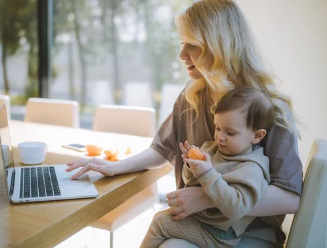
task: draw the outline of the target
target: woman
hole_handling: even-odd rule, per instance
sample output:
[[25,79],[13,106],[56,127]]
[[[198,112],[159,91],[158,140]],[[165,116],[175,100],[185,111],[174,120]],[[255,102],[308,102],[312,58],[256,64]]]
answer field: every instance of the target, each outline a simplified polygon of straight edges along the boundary
[[[68,164],[70,171],[79,167],[84,167],[72,177],[75,179],[87,171],[92,170],[100,172],[107,176],[143,170],[160,166],[168,160],[175,166],[175,173],[178,190],[167,195],[169,205],[175,220],[181,219],[191,214],[213,207],[213,203],[200,187],[192,187],[184,188],[181,174],[183,163],[181,150],[178,145],[186,140],[191,144],[199,147],[206,141],[214,140],[213,109],[221,97],[236,86],[245,85],[251,85],[268,93],[272,97],[277,117],[262,145],[270,161],[271,184],[268,188],[266,196],[249,215],[254,216],[260,216],[253,221],[242,237],[238,247],[282,247],[285,237],[280,227],[286,213],[295,213],[298,209],[302,185],[302,165],[298,154],[297,141],[297,130],[293,118],[290,99],[278,92],[275,86],[271,75],[265,69],[245,20],[237,5],[233,1],[225,0],[203,0],[193,3],[176,21],[182,45],[180,57],[185,63],[191,80],[175,102],[173,111],[159,129],[149,149],[131,158],[117,162],[110,162],[98,159],[86,159]],[[178,247],[175,243],[164,247]],[[187,153],[187,149],[183,149],[183,153]]]

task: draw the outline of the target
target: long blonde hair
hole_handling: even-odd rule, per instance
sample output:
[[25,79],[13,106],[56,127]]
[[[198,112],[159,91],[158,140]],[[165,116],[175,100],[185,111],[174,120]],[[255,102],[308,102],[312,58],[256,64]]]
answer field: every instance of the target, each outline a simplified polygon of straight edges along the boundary
[[293,112],[292,104],[290,98],[280,93],[275,86],[272,75],[268,72],[260,55],[258,47],[253,37],[245,19],[239,7],[232,0],[202,0],[196,2],[192,5],[181,15],[176,19],[176,23],[180,36],[183,41],[201,48],[201,54],[195,63],[196,68],[201,72],[203,78],[194,80],[189,83],[185,91],[185,97],[194,109],[198,117],[199,92],[208,84],[215,94],[213,109],[221,97],[231,90],[238,86],[250,85],[267,93],[272,99],[275,109],[275,122],[280,125],[285,127],[299,135],[294,119],[289,113]]

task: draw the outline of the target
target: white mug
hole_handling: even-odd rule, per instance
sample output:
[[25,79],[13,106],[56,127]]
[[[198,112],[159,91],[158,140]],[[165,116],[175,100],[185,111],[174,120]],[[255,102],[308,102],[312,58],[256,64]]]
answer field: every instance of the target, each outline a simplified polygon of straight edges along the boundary
[[21,159],[21,163],[26,164],[39,164],[44,162],[46,155],[47,151],[47,147],[46,143],[42,142],[32,141],[30,142],[23,142],[18,144],[18,148],[20,157]]

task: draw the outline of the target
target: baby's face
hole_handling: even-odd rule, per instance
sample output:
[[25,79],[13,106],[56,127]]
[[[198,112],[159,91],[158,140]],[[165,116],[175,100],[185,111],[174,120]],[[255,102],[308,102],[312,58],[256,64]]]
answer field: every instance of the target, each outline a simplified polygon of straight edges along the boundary
[[219,148],[220,152],[226,155],[236,155],[240,154],[246,150],[251,147],[254,142],[255,138],[255,132],[251,129],[247,128],[245,119],[243,114],[236,110],[235,111],[231,111],[220,113],[214,114],[215,134],[215,140]]

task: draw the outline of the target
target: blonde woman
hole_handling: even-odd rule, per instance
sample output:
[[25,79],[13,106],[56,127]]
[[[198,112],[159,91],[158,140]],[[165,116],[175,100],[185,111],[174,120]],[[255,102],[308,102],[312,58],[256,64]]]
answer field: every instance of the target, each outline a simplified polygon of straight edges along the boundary
[[[262,144],[269,161],[271,181],[266,194],[256,207],[248,215],[257,217],[252,222],[242,236],[237,247],[281,247],[285,240],[285,236],[280,227],[286,213],[295,213],[299,205],[302,186],[302,166],[298,153],[297,137],[298,133],[293,117],[292,108],[290,99],[278,92],[274,84],[273,78],[266,70],[246,22],[240,10],[234,1],[226,0],[203,0],[196,2],[187,9],[176,21],[182,45],[180,56],[184,63],[191,79],[176,101],[173,111],[159,129],[149,149],[133,157],[117,162],[112,162],[96,159],[87,159],[69,163],[69,171],[82,167],[71,179],[75,179],[89,170],[97,171],[109,176],[159,167],[168,160],[175,166],[176,181],[178,190],[170,193],[167,196],[172,215],[175,220],[180,220],[190,215],[216,206],[200,187],[190,187],[184,188],[182,177],[183,159],[180,143],[188,140],[190,144],[200,147],[204,142],[214,140],[213,109],[222,96],[237,86],[250,85],[267,93],[273,100],[276,118]],[[167,240],[160,247],[182,247],[182,241],[174,240]],[[188,144],[184,150],[186,154]]]

